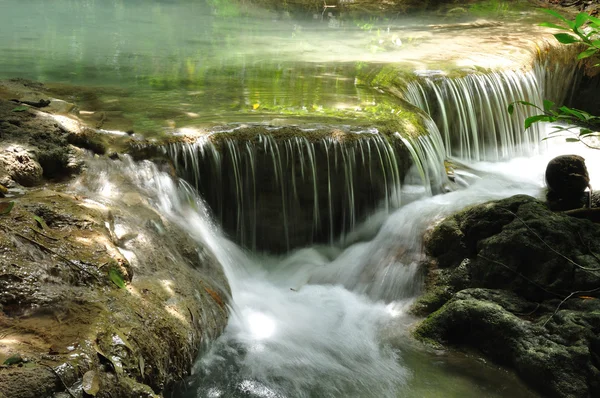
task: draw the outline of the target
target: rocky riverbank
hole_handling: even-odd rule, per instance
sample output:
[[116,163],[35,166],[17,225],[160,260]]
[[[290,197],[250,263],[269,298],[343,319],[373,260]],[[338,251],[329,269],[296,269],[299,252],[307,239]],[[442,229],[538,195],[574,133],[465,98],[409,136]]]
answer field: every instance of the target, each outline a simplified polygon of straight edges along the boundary
[[549,210],[546,204],[528,196],[521,195],[472,207],[442,221],[426,236],[426,249],[430,259],[427,265],[426,292],[413,307],[414,312],[428,317],[413,331],[418,338],[434,345],[445,345],[477,351],[497,363],[514,369],[525,382],[545,396],[552,397],[592,397],[600,395],[600,269],[600,225]]
[[[227,323],[229,288],[221,267],[214,255],[152,206],[149,197],[125,174],[126,163],[103,156],[94,158],[85,149],[104,154],[116,138],[89,131],[77,119],[61,116],[70,105],[54,98],[41,112],[34,105],[44,87],[33,82],[15,81],[0,85],[0,182],[4,198],[0,200],[0,398],[77,397],[148,397],[160,395],[163,390],[186,376],[203,345],[220,334]],[[111,186],[112,196],[102,189]]]

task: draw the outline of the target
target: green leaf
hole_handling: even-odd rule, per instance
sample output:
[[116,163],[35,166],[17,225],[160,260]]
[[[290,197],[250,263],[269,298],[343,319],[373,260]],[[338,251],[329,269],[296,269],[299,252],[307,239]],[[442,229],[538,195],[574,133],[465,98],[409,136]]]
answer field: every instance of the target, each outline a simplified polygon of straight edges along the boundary
[[109,269],[109,277],[112,282],[117,286],[120,288],[125,288],[125,284],[124,279],[121,273],[117,268],[113,267]]
[[0,203],[0,215],[4,215],[10,213],[14,206],[14,201],[10,201],[8,202],[4,202]]
[[575,24],[574,28],[576,29],[584,25],[586,21],[587,21],[589,16],[587,13],[582,12],[578,14],[575,19]]
[[100,389],[100,379],[98,375],[95,371],[91,370],[83,374],[82,383],[82,388],[85,393],[92,396],[96,396]]
[[587,18],[592,24],[597,26],[600,27],[600,19],[596,17],[590,16],[592,15],[587,15]]
[[3,365],[10,365],[19,364],[23,362],[25,362],[24,361],[20,354],[15,354],[6,359],[3,363]]
[[22,112],[27,110],[29,108],[26,106],[19,106],[14,108],[13,107],[12,112]]
[[575,138],[566,138],[566,140],[565,138],[566,142],[579,142],[579,139]]
[[570,23],[572,23],[568,20],[563,16],[557,12],[553,10],[547,9],[543,9],[542,11],[555,17],[565,22]]
[[514,112],[514,103],[512,103],[508,105],[508,112],[511,116]]
[[[512,104],[513,106],[513,112],[514,110],[514,104],[518,104],[527,106],[531,106],[541,111],[544,111],[540,107],[532,103],[526,101],[518,100],[519,101],[515,101],[510,104],[509,103],[509,109],[511,106]],[[510,113],[510,109],[509,110],[509,114]]]
[[570,44],[579,42],[580,40],[570,34],[564,33],[557,33],[559,34],[554,34],[554,37],[562,44]]
[[516,101],[513,103],[518,103],[524,105],[531,106],[535,107],[539,109],[540,108],[536,105],[532,103],[526,101],[518,100],[520,101]]
[[577,59],[584,59],[594,55],[595,54],[600,50],[597,49],[592,47],[585,50],[578,55]]
[[40,217],[36,215],[33,216],[35,217],[33,217],[39,227],[43,230],[48,228],[48,227],[44,220]]
[[564,106],[563,106],[559,108],[560,111],[567,115],[571,115],[582,121],[588,120],[587,119],[583,113],[577,110]]
[[567,27],[551,23],[546,22],[542,22],[544,23],[539,24],[539,26],[551,28],[563,30],[569,29]]
[[524,124],[524,128],[527,129],[534,123],[541,121],[552,121],[550,116],[544,115],[537,115],[526,118]]
[[579,133],[580,136],[584,136],[596,133],[593,130],[582,128]]
[[552,109],[555,105],[556,104],[552,101],[548,100],[544,100],[543,103],[543,107],[545,111],[548,111]]

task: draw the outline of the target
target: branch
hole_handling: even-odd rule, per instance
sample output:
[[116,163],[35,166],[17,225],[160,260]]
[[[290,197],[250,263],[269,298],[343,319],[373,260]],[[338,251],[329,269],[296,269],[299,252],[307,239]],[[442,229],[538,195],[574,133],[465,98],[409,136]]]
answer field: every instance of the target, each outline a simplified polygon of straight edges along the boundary
[[573,265],[587,272],[595,272],[600,271],[600,268],[590,268],[582,266],[564,255],[556,250],[545,241],[520,217],[509,209],[504,208],[504,210],[511,214],[517,219],[535,236],[549,249],[553,252],[561,257]]
[[542,327],[545,327],[548,322],[555,316],[563,304],[573,296],[577,294],[586,293],[593,293],[600,290],[600,287],[594,289],[582,291],[576,291],[571,293],[560,302],[551,316],[543,323]]
[[97,275],[91,273],[72,260],[55,251],[41,243],[18,232],[8,226],[0,224],[0,228],[7,230],[23,239],[56,256],[62,259],[72,266],[76,268],[82,272],[86,273],[94,278],[98,281],[100,281]]

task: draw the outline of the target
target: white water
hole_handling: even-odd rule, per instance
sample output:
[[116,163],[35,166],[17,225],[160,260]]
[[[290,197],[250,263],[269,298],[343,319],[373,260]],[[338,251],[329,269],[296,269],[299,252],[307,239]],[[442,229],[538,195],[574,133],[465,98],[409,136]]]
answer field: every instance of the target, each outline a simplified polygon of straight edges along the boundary
[[[292,222],[303,217],[312,218],[311,222],[300,221],[309,225],[312,234],[300,243],[305,244],[322,241],[317,238],[326,234],[325,242],[333,242],[338,235],[350,232],[364,216],[380,203],[386,213],[402,202],[401,187],[403,157],[410,157],[427,191],[437,193],[448,182],[443,164],[444,158],[444,145],[436,125],[428,118],[424,120],[430,134],[404,138],[399,132],[387,137],[376,129],[343,132],[345,139],[328,135],[310,140],[302,135],[284,139],[268,132],[256,135],[253,140],[240,139],[235,130],[207,134],[192,143],[182,142],[173,143],[163,148],[181,175],[200,192],[225,230],[243,246],[253,250],[266,250],[259,240],[266,222],[258,216],[266,213],[256,210],[267,208],[274,213],[281,211],[281,241],[287,249],[298,244],[290,245],[290,238],[306,235],[304,230]],[[265,197],[261,192],[274,186],[276,194]],[[211,136],[219,137],[212,141]]]
[[[336,245],[305,248],[281,257],[260,257],[244,251],[223,237],[219,229],[210,219],[202,201],[186,183],[175,181],[149,163],[124,165],[125,171],[165,215],[183,227],[200,243],[210,248],[223,264],[232,290],[231,319],[224,333],[199,360],[185,390],[175,396],[194,397],[376,397],[470,396],[475,397],[532,396],[516,382],[505,382],[502,388],[492,388],[489,379],[477,383],[449,377],[439,362],[426,355],[416,364],[405,357],[415,355],[406,331],[413,320],[406,311],[420,289],[418,265],[422,255],[421,238],[425,230],[437,220],[468,205],[521,193],[540,196],[543,188],[542,177],[546,162],[557,153],[579,153],[587,157],[592,181],[599,180],[600,161],[595,153],[575,145],[554,141],[546,154],[499,163],[470,163],[468,170],[458,171],[469,187],[446,194],[430,197],[420,185],[404,185],[402,195],[409,203],[391,213],[379,212]],[[508,377],[497,372],[491,377]],[[119,194],[113,189],[111,195]]]
[[[545,128],[538,123],[523,131],[524,120],[528,117],[538,114],[538,109],[516,104],[513,115],[507,112],[508,105],[516,101],[527,101],[543,109],[543,100],[551,100],[561,105],[572,90],[576,76],[576,67],[562,65],[558,61],[551,62],[548,55],[548,59],[534,62],[532,70],[524,71],[505,70],[479,74],[475,73],[456,78],[450,78],[443,75],[424,75],[408,84],[403,93],[405,99],[426,112],[436,121],[442,135],[447,155],[475,161],[486,160],[498,161],[540,152],[540,143],[545,134]],[[552,73],[547,72],[552,67]]]

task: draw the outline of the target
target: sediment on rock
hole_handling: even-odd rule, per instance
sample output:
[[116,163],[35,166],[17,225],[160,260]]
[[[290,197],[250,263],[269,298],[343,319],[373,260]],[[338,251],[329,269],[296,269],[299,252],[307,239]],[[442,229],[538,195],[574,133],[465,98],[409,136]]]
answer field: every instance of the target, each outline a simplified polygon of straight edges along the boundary
[[93,395],[100,397],[147,397],[159,395],[166,387],[188,375],[199,350],[222,331],[227,321],[228,286],[219,263],[209,251],[151,207],[137,190],[127,186],[127,179],[115,173],[110,181],[118,185],[121,198],[108,200],[91,191],[76,194],[48,189],[29,191],[23,196],[11,198],[15,205],[9,213],[0,216],[0,242],[2,261],[0,268],[0,331],[3,337],[0,346],[0,397],[15,398],[57,396],[68,389],[80,396],[82,378],[92,380],[98,388]]
[[[60,101],[52,98],[48,107],[39,108],[33,105],[41,98],[46,106],[46,91],[42,84],[21,80],[0,82],[0,256],[0,398],[26,398],[82,396],[111,397],[154,397],[189,374],[199,351],[220,334],[227,322],[229,289],[221,266],[210,251],[150,205],[149,200],[123,168],[121,161],[110,161],[105,157],[94,160],[78,147],[102,154],[128,140],[99,133],[87,128],[72,115],[59,115],[71,111]],[[107,196],[106,186],[117,196]],[[71,179],[83,172],[75,183]]]

